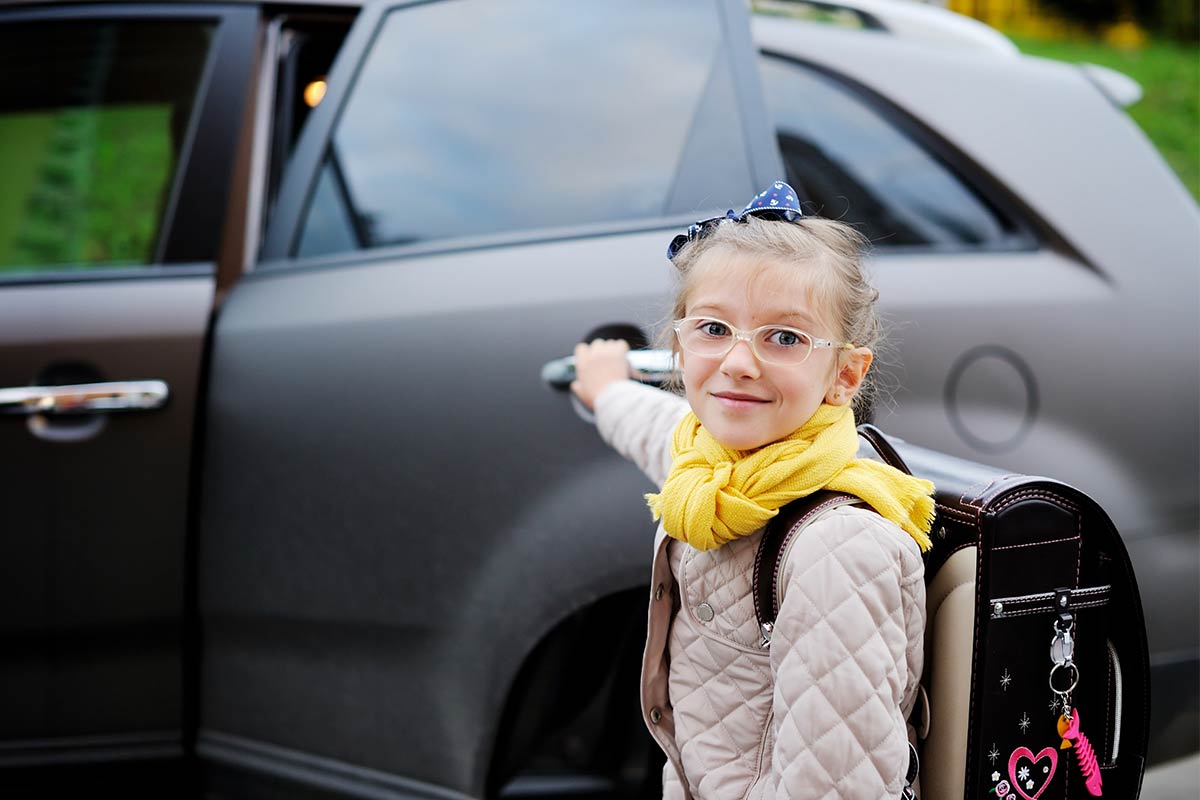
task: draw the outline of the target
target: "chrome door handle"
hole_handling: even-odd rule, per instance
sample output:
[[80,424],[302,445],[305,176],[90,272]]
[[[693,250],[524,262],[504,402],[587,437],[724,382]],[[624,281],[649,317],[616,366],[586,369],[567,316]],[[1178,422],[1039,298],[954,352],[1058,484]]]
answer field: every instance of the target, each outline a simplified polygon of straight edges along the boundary
[[[669,350],[632,350],[627,355],[627,359],[637,380],[648,383],[664,383],[676,373],[675,355]],[[555,389],[568,389],[575,378],[575,361],[573,356],[553,360],[544,365],[541,371],[542,380]]]
[[0,388],[0,414],[19,415],[65,415],[154,410],[164,406],[170,394],[166,382],[159,380],[93,383],[61,386],[40,386]]

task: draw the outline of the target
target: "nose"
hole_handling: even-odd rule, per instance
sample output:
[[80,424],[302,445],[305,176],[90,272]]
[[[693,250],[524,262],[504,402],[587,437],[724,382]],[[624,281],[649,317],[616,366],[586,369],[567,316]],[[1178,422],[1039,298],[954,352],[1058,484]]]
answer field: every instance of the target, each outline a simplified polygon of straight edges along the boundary
[[743,339],[738,339],[721,362],[721,372],[728,377],[738,379],[755,379],[761,375],[761,368],[758,360],[749,343]]

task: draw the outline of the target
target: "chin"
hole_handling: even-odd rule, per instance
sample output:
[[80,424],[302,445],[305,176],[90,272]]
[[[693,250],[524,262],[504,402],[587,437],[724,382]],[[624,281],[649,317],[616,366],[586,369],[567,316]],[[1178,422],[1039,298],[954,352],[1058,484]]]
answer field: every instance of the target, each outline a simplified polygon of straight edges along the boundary
[[754,450],[768,443],[770,440],[765,440],[760,436],[754,436],[743,433],[732,433],[729,435],[724,435],[720,432],[714,432],[710,431],[720,444],[730,449],[739,450]]

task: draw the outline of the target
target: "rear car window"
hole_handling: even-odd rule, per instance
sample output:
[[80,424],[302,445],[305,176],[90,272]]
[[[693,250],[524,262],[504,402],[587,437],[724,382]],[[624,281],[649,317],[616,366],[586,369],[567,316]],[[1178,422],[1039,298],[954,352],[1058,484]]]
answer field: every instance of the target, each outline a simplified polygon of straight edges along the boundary
[[155,260],[161,225],[212,38],[213,25],[204,22],[91,20],[14,23],[0,27],[0,67],[5,77],[0,86],[0,166],[0,274],[102,266],[152,264]]
[[698,198],[707,198],[712,207],[752,192],[737,102],[715,3],[690,0],[625,0],[588,4],[566,4],[549,0],[516,0],[502,4],[464,0],[394,10],[385,17],[338,120],[299,236],[298,255],[305,256],[424,241],[646,218],[693,211]]
[[815,213],[853,224],[879,248],[914,246],[956,249],[1004,246],[1017,242],[1017,229],[936,156],[880,109],[845,83],[795,62],[764,54],[759,61],[768,110],[772,116],[788,179]]

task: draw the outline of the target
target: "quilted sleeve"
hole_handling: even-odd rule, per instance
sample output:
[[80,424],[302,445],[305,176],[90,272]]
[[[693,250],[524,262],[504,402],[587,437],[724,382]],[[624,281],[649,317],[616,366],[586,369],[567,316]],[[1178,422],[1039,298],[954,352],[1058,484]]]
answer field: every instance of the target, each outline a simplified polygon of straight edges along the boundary
[[913,705],[922,666],[924,615],[923,566],[917,544],[893,524],[864,508],[843,508],[819,518],[795,541],[782,575],[785,591],[769,651],[774,675],[772,772],[764,777],[764,796],[795,800],[849,798],[898,798],[908,763],[906,715]]
[[664,482],[670,463],[670,440],[675,427],[688,410],[686,400],[680,396],[629,380],[617,382],[608,387],[595,399],[595,412],[596,424],[601,437],[619,453],[636,464],[660,488]]

